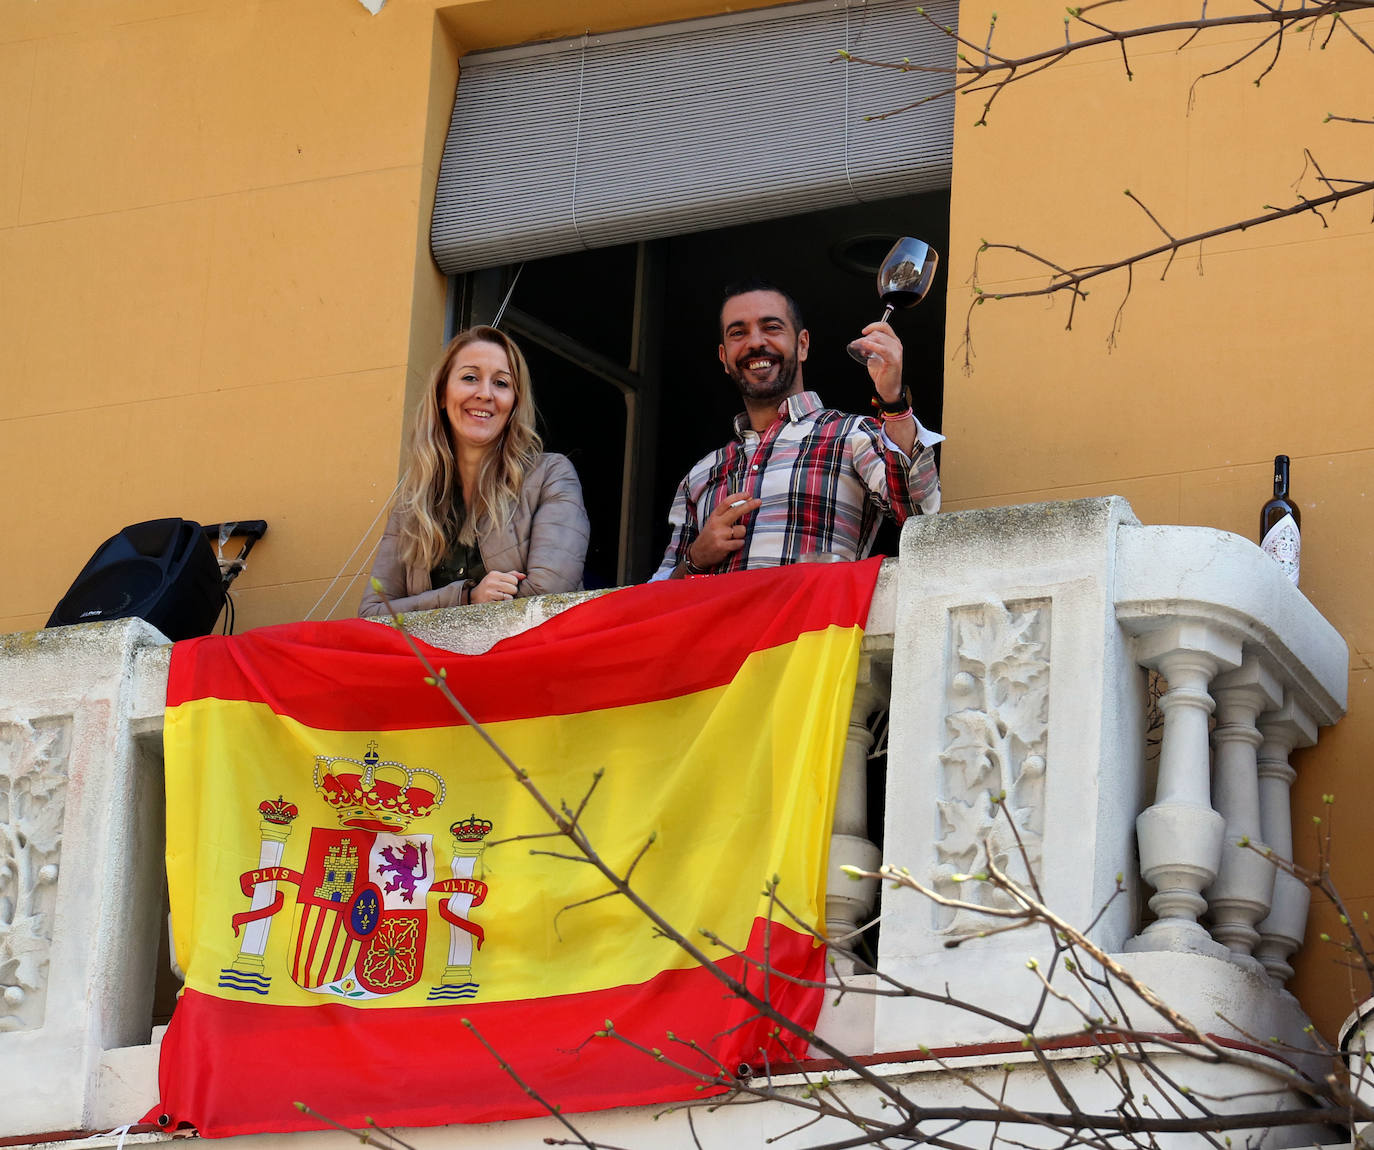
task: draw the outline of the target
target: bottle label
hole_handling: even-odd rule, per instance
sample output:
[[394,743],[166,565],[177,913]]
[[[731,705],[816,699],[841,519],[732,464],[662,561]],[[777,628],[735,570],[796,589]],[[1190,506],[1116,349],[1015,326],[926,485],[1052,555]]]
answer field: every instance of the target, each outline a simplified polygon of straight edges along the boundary
[[1262,550],[1277,562],[1291,581],[1296,585],[1299,581],[1301,542],[1299,529],[1292,516],[1286,513],[1265,535],[1261,543]]

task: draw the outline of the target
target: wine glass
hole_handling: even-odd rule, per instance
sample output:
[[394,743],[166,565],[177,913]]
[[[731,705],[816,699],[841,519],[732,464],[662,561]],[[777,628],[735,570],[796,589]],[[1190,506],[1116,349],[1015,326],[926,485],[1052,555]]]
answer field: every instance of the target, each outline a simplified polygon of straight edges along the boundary
[[[903,237],[896,242],[886,255],[877,273],[877,290],[885,309],[880,322],[887,322],[896,307],[912,307],[923,299],[931,286],[938,264],[938,253],[923,241],[910,237]],[[864,364],[869,357],[854,340],[846,346],[852,358]]]

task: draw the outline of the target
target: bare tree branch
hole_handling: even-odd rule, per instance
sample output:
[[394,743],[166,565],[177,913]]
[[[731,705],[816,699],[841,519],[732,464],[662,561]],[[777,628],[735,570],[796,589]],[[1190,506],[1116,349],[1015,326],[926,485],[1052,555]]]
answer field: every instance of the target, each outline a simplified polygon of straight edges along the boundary
[[[1187,108],[1191,110],[1198,86],[1203,80],[1232,71],[1268,48],[1266,62],[1252,79],[1257,86],[1276,68],[1290,40],[1289,32],[1325,33],[1321,48],[1342,28],[1359,46],[1374,56],[1374,46],[1347,19],[1350,14],[1374,11],[1374,0],[1304,0],[1296,5],[1253,0],[1249,10],[1211,16],[1204,0],[1197,18],[1113,28],[1096,14],[1130,0],[1104,0],[1067,9],[1063,43],[1021,55],[994,54],[991,47],[996,15],[990,21],[986,42],[981,45],[918,8],[921,19],[953,41],[957,63],[950,65],[927,65],[879,60],[843,52],[839,56],[847,64],[945,76],[948,83],[910,103],[866,116],[867,120],[884,120],[950,95],[985,93],[985,101],[975,125],[986,125],[992,105],[1007,88],[1077,54],[1114,45],[1120,51],[1128,80],[1134,77],[1127,46],[1141,40],[1186,33],[1176,50],[1182,50],[1204,33],[1252,28],[1262,33],[1255,42],[1240,45],[1226,62],[1195,77],[1188,90]],[[1165,279],[1179,251],[1190,244],[1199,244],[1199,273],[1202,241],[1275,222],[1308,211],[1326,224],[1323,208],[1374,189],[1374,180],[1327,177],[1309,149],[1303,150],[1307,162],[1326,191],[1321,197],[1308,197],[1295,187],[1297,202],[1289,206],[1265,205],[1266,212],[1182,237],[1174,236],[1136,195],[1126,192],[1167,238],[1163,244],[1110,261],[1067,268],[1019,243],[983,243],[978,254],[991,250],[1011,251],[1051,271],[1048,283],[1036,288],[987,293],[980,287],[981,262],[975,257],[973,281],[974,299],[968,307],[960,348],[964,373],[973,371],[972,319],[976,308],[989,299],[1000,301],[1069,292],[1069,306],[1065,329],[1072,330],[1078,304],[1089,295],[1081,286],[1091,279],[1167,254],[1160,279]],[[1109,350],[1116,346],[1134,280],[1128,275],[1125,293],[1113,316],[1107,342]],[[1328,114],[1325,120],[1374,125],[1374,119]],[[1074,39],[1073,27],[1086,29],[1090,34]]]
[[[1342,18],[1345,13],[1374,9],[1374,0],[1326,0],[1289,9],[1256,2],[1256,11],[1207,17],[1205,5],[1196,19],[1114,28],[1086,19],[1084,14],[1100,5],[1068,8],[1064,44],[1015,57],[991,53],[991,27],[986,46],[978,46],[955,30],[938,22],[921,7],[916,11],[932,27],[949,37],[958,47],[980,54],[982,62],[972,59],[963,51],[956,51],[956,65],[926,65],[875,59],[840,50],[836,57],[844,62],[908,73],[917,72],[947,76],[950,82],[939,90],[904,105],[864,117],[868,120],[883,120],[954,94],[990,92],[976,124],[984,125],[993,102],[1009,84],[1025,80],[1080,52],[1113,45],[1121,52],[1128,80],[1133,77],[1126,46],[1136,40],[1186,32],[1189,37],[1179,46],[1180,50],[1201,34],[1219,29],[1272,26],[1261,40],[1223,66],[1199,76],[1195,82],[1229,71],[1273,41],[1276,53],[1254,82],[1259,83],[1272,69],[1282,49],[1282,36],[1288,28],[1316,27],[1323,21],[1346,28],[1361,45],[1374,54],[1374,48]],[[1069,33],[1070,19],[1099,34],[1074,40]]]

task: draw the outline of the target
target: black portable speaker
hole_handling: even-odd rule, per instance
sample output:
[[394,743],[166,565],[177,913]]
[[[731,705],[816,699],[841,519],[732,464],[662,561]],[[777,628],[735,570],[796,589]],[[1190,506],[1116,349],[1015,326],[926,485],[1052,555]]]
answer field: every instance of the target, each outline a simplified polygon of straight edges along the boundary
[[214,551],[199,524],[175,517],[130,525],[99,546],[48,619],[47,627],[131,617],[143,618],[173,641],[211,633],[225,601],[224,585]]

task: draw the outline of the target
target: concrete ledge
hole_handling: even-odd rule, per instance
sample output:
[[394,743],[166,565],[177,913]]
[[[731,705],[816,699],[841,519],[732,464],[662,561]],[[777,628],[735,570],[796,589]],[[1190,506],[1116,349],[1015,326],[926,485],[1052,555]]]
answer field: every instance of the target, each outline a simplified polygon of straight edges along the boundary
[[1260,645],[1285,678],[1301,691],[1322,725],[1332,724],[1346,712],[1349,650],[1340,634],[1257,546],[1236,534],[1204,527],[1123,526],[1119,531],[1116,615],[1125,629],[1141,635],[1191,617],[1229,627],[1242,639]]
[[[470,655],[482,654],[500,641],[528,631],[575,606],[624,588],[571,592],[503,602],[408,613],[403,616],[406,630],[416,638],[442,649]],[[891,636],[894,628],[897,598],[898,566],[896,559],[884,561],[874,592],[866,636]],[[391,626],[389,617],[372,621]]]

